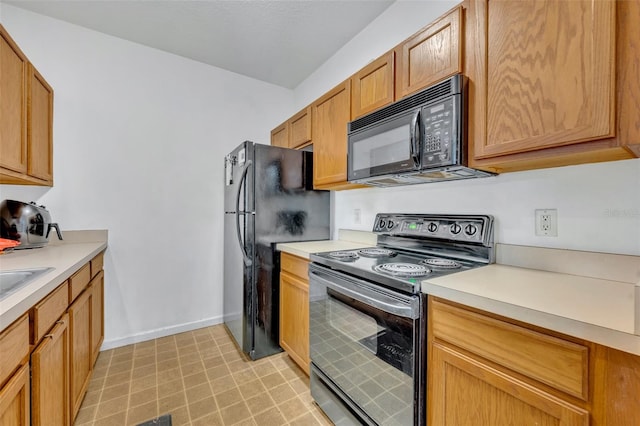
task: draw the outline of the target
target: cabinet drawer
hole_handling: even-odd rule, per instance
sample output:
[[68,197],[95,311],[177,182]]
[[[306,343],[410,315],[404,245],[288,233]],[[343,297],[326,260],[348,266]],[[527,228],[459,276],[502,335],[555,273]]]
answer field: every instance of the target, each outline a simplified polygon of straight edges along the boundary
[[69,304],[69,286],[67,281],[66,281],[52,292],[43,300],[34,306],[32,313],[33,327],[32,339],[31,343],[35,345],[51,328],[56,321],[61,317],[66,310]]
[[588,347],[567,341],[443,303],[433,300],[432,305],[431,323],[434,337],[450,343],[514,371],[586,401],[588,396]]
[[297,276],[305,280],[308,280],[308,266],[309,262],[305,259],[287,253],[281,252],[281,271],[285,271],[289,273]]
[[69,304],[87,287],[90,281],[91,277],[91,271],[90,262],[85,265],[78,271],[69,278]]
[[0,388],[23,361],[27,359],[29,352],[29,316],[26,314],[16,321],[4,331],[0,335]]
[[96,256],[90,261],[90,265],[91,277],[95,277],[103,268],[104,262],[104,251]]

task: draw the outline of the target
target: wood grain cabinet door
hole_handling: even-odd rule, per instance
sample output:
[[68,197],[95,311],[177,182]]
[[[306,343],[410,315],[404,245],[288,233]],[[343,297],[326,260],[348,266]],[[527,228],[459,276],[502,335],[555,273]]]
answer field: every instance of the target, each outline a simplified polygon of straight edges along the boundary
[[91,327],[93,303],[92,293],[90,289],[83,292],[68,309],[70,329],[70,400],[70,407],[71,419],[73,420],[78,412],[87,387],[92,369],[92,354]]
[[27,134],[28,148],[28,175],[44,181],[47,185],[52,185],[53,181],[53,90],[38,71],[29,63],[28,94],[28,130]]
[[271,145],[276,146],[287,148],[289,143],[288,130],[288,121],[275,128],[271,131]]
[[30,418],[30,397],[29,374],[29,364],[27,363],[17,371],[7,383],[0,390],[0,425],[5,426],[27,426],[31,425]]
[[442,17],[411,38],[407,40],[396,48],[396,100],[406,96],[454,74],[462,72],[462,9],[458,7]]
[[297,148],[305,146],[312,142],[312,115],[311,106],[308,106],[296,114],[288,120],[289,126],[289,148]]
[[91,338],[92,346],[91,359],[91,366],[95,365],[99,352],[101,346],[104,339],[104,272],[100,271],[93,279],[90,287],[92,294],[92,305]]
[[477,97],[471,106],[475,120],[472,127],[474,141],[474,158],[480,159],[567,145],[610,137],[615,134],[615,1],[583,0],[570,1],[542,0],[530,1],[480,0],[473,5],[478,8],[478,14],[474,17],[475,45],[466,47],[473,50],[473,82]]
[[26,93],[28,60],[3,27],[0,24],[0,167],[19,173],[26,173],[27,169],[27,98]]
[[429,418],[427,423],[435,425],[480,426],[510,425],[573,426],[589,426],[589,413],[584,410],[493,368],[476,359],[466,356],[447,346],[433,343],[429,381]]
[[391,51],[370,63],[355,74],[351,79],[352,100],[351,101],[351,110],[352,120],[377,109],[393,102],[395,92],[394,87],[395,53]]
[[350,81],[347,80],[324,95],[312,105],[313,117],[313,133],[314,141],[313,160],[314,187],[318,189],[328,189],[336,185],[347,183],[347,124],[350,120]]
[[40,344],[31,355],[32,371],[31,403],[32,407],[32,426],[70,426],[70,415],[68,379],[69,375],[69,340],[68,315],[64,314],[50,333],[44,336]]
[[289,355],[308,375],[310,367],[309,348],[309,295],[308,282],[283,271],[280,276],[280,345],[286,350]]

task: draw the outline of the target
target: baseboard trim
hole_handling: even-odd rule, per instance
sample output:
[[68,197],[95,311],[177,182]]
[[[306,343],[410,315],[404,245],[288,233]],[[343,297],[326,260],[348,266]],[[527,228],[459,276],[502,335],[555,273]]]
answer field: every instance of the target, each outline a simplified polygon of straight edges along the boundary
[[100,349],[102,351],[159,338],[175,334],[194,330],[214,325],[221,324],[223,321],[223,316],[217,317],[171,326],[148,331],[120,338],[108,340],[104,341]]

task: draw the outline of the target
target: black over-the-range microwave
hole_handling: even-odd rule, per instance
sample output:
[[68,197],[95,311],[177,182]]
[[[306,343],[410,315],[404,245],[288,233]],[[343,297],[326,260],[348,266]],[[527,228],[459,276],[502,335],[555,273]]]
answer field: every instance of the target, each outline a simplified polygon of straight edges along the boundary
[[348,123],[348,181],[377,186],[403,185],[438,181],[492,176],[492,173],[467,167],[465,119],[466,79],[463,75],[457,74],[447,79]]

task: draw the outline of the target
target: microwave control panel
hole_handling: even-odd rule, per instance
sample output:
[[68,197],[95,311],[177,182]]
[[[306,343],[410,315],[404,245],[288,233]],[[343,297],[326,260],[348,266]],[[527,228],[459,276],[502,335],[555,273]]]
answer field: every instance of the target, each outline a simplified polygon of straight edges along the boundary
[[460,142],[459,119],[458,105],[459,101],[459,96],[454,95],[445,99],[442,101],[422,108],[422,123],[424,127],[423,137],[422,162],[422,167],[446,166],[458,163],[458,154]]

